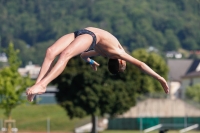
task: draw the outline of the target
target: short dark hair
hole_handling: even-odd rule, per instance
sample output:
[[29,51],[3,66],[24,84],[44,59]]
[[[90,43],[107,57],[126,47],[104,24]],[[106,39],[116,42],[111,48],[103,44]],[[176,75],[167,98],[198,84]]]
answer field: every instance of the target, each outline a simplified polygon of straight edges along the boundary
[[109,72],[115,75],[119,73],[119,63],[118,59],[109,59],[108,64],[108,68]]

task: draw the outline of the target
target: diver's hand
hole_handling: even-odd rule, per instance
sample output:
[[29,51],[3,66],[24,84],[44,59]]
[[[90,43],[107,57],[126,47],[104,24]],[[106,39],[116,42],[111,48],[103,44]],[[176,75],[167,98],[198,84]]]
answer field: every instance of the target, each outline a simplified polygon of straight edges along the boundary
[[97,62],[92,59],[88,58],[87,60],[88,62],[91,66],[93,70],[97,71],[97,68],[99,65]]
[[93,70],[96,71],[97,71],[97,67],[100,65],[95,61],[94,60],[93,64],[90,64]]
[[160,82],[166,94],[167,93],[168,95],[169,91],[169,87],[166,81],[162,76],[160,79],[159,77],[159,82]]

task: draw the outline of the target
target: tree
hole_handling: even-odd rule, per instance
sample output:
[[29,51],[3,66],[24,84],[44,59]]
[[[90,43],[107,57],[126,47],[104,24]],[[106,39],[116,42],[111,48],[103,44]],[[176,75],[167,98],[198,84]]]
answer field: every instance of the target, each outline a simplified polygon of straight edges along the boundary
[[[84,0],[77,2],[73,0],[58,0],[50,2],[47,0],[36,0],[32,1],[24,0],[12,1],[0,0],[0,22],[1,26],[0,30],[1,46],[5,48],[10,40],[15,41],[23,41],[25,46],[30,46],[30,48],[23,48],[21,43],[19,47],[21,51],[20,56],[22,58],[23,64],[27,64],[30,60],[37,64],[41,64],[41,60],[42,52],[36,52],[39,47],[41,51],[45,51],[44,45],[52,40],[56,40],[65,34],[88,26],[92,26],[102,28],[114,34],[126,48],[130,51],[134,49],[152,46],[164,52],[167,50],[177,50],[181,48],[188,50],[195,50],[199,49],[200,39],[200,25],[198,24],[200,20],[199,13],[199,8],[200,0],[195,0],[191,1],[187,0],[172,0],[162,1],[158,0],[148,1],[135,1],[115,0],[115,2],[103,0],[104,1],[94,0]],[[53,43],[49,43],[50,46]],[[14,42],[15,45],[18,44]]]
[[173,30],[166,30],[165,33],[165,35],[167,43],[166,42],[164,49],[165,47],[165,51],[169,51],[178,50],[179,47],[180,49],[180,43],[177,37],[173,32]]
[[17,106],[25,102],[24,96],[23,98],[22,95],[25,92],[26,88],[32,84],[32,82],[29,77],[22,77],[18,72],[18,67],[19,67],[21,62],[17,56],[19,51],[14,49],[14,47],[12,43],[10,43],[8,49],[6,49],[6,53],[8,57],[8,61],[9,65],[8,66],[1,69],[0,72],[0,102],[1,100],[0,107],[3,108],[5,111],[5,116],[9,119],[11,119],[11,114],[13,109]]
[[187,87],[186,92],[186,96],[187,98],[199,103],[200,101],[200,84],[195,84],[195,85]]
[[183,47],[184,48],[190,50],[197,50],[198,48],[198,46],[196,42],[193,38],[189,37],[184,40],[183,41],[183,45],[182,43]]
[[[156,72],[160,75],[167,79],[168,69],[168,67],[165,61],[161,56],[156,53],[152,52],[147,52],[147,50],[143,49],[138,49],[132,52],[132,56],[147,64],[150,67]],[[163,91],[162,87],[159,82],[148,75],[141,71],[138,71],[138,67],[137,69],[135,66],[131,66],[134,68],[130,69],[134,72],[128,72],[136,76],[136,78],[138,87],[136,88],[138,93],[142,94],[149,93],[156,93],[161,92]],[[137,79],[138,76],[139,79]]]
[[84,62],[77,58],[72,59],[69,63],[66,70],[57,78],[52,82],[58,85],[59,92],[56,95],[57,100],[60,105],[65,109],[68,115],[72,118],[77,117],[81,118],[88,115],[91,115],[93,124],[92,132],[96,131],[95,130],[95,115],[99,115],[103,116],[104,114],[108,114],[112,116],[119,114],[121,114],[126,111],[131,107],[135,105],[135,92],[133,84],[124,82],[124,78],[119,75],[114,77],[111,76],[107,70],[107,65],[106,60],[101,57],[94,59],[101,64],[97,72],[92,71],[90,67]]
[[[127,69],[124,73],[114,76],[109,74],[107,69],[107,65],[106,60],[101,57],[94,59],[101,64],[97,72],[92,71],[89,66],[78,58],[74,58],[68,63],[67,68],[60,76],[53,81],[53,84],[57,84],[59,90],[56,96],[58,103],[65,109],[67,113],[71,118],[78,117],[83,117],[88,115],[92,116],[93,127],[92,133],[96,129],[94,128],[95,122],[95,116],[98,115],[103,116],[104,114],[108,114],[111,116],[115,116],[121,114],[129,109],[134,106],[137,96],[146,93],[150,93],[157,92],[163,90],[159,83],[149,76],[143,73],[138,69],[135,66],[127,64]],[[166,76],[167,72],[167,67],[163,59],[156,54],[148,53],[143,50],[137,50],[133,55],[137,56],[141,59],[151,65],[155,70],[163,76]],[[141,56],[139,57],[139,52]]]

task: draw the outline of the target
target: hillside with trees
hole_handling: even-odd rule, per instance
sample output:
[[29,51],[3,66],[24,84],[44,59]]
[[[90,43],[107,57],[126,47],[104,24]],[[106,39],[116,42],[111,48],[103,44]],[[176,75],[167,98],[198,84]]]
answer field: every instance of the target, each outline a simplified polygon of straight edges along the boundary
[[162,52],[181,49],[190,50],[198,50],[200,46],[200,23],[200,1],[196,0],[170,0],[166,1],[154,0],[149,1],[147,0],[137,1],[117,0],[113,1],[103,0],[83,0],[79,1],[69,0],[56,1],[44,0],[33,0],[35,1],[20,0],[14,1],[0,0],[0,22],[1,26],[0,31],[0,42],[1,50],[7,47],[10,41],[14,43],[16,48],[20,49],[20,57],[22,60],[24,66],[29,61],[40,65],[45,53],[45,49],[60,37],[65,34],[85,27],[92,26],[102,28],[114,34],[120,41],[127,50],[131,52],[135,49],[140,48],[146,48],[152,46],[158,49]]
[[[0,53],[2,49],[8,47],[9,42],[13,42],[15,48],[20,50],[19,56],[22,61],[22,66],[31,61],[35,64],[41,65],[47,47],[54,43],[60,37],[67,33],[86,27],[92,26],[102,28],[110,32],[119,39],[121,43],[130,54],[136,58],[144,62],[167,80],[168,69],[165,60],[160,55],[168,51],[176,51],[180,49],[189,50],[196,50],[200,49],[200,23],[200,8],[200,0],[169,0],[165,1],[155,0],[136,0],[83,0],[79,1],[71,0],[57,0],[53,1],[47,0],[20,0],[14,1],[0,0],[0,22],[1,26],[0,31]],[[125,73],[115,76],[110,75],[107,70],[106,60],[101,57],[94,58],[101,64],[97,72],[91,71],[90,66],[77,57],[69,61],[67,69],[51,83],[57,86],[59,91],[56,94],[57,101],[66,111],[70,118],[79,117],[91,116],[93,121],[95,116],[108,114],[111,116],[119,115],[126,111],[131,107],[135,105],[138,96],[144,94],[164,93],[162,88],[158,81],[137,69],[137,67],[128,64]],[[148,52],[141,48],[148,48],[152,46],[159,50],[159,53]]]

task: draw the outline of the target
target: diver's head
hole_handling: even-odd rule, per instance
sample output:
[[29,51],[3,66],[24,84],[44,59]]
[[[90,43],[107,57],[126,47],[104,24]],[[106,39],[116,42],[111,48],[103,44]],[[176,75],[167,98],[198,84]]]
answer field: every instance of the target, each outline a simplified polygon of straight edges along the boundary
[[126,69],[126,61],[119,59],[109,59],[108,64],[108,69],[110,72],[111,73],[115,75],[122,72]]

